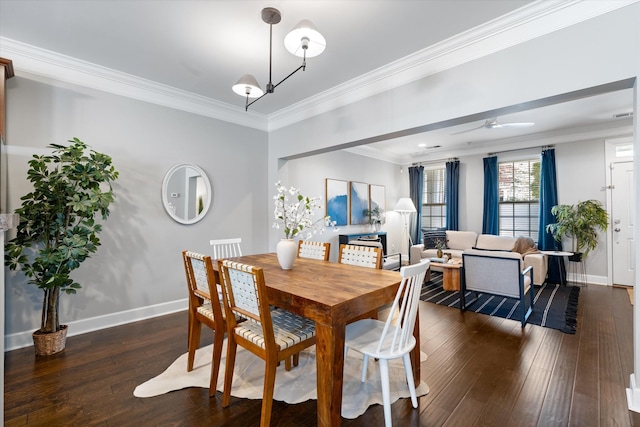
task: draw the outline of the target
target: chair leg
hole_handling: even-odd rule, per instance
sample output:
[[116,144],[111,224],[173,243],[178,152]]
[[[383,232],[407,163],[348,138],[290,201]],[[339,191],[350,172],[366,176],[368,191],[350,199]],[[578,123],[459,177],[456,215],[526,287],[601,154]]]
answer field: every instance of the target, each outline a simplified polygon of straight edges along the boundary
[[369,358],[368,355],[364,354],[363,355],[362,367],[361,378],[361,382],[365,382],[366,380],[367,375],[368,359]]
[[[292,368],[292,361],[290,356],[285,359],[285,369],[286,371],[290,371]],[[279,365],[279,361],[278,364],[276,365]]]
[[214,334],[213,350],[212,359],[212,367],[210,380],[209,395],[211,397],[215,395],[217,390],[217,382],[218,378],[221,359],[224,336],[224,332],[215,331]]
[[[268,357],[265,361],[265,372],[262,405],[260,427],[270,427],[270,422],[272,409],[275,380],[277,364],[273,357]],[[290,358],[286,359],[290,361]]]
[[293,366],[296,367],[299,365],[299,357],[300,353],[297,353],[293,355]]
[[402,358],[406,376],[411,398],[413,408],[417,408],[418,406],[416,391],[415,385],[413,377],[413,372],[410,357],[408,353],[404,355],[403,354]]
[[188,351],[187,372],[191,372],[193,369],[195,354],[196,350],[200,345],[200,340],[202,325],[198,319],[190,315],[189,321],[188,344]]
[[382,393],[383,401],[383,405],[385,424],[386,427],[391,427],[392,425],[390,395],[389,373],[388,366],[388,359],[380,359],[379,362]]
[[227,340],[227,356],[225,370],[224,386],[223,390],[222,405],[224,407],[228,407],[230,402],[230,398],[233,374],[234,369],[237,345],[231,333]]

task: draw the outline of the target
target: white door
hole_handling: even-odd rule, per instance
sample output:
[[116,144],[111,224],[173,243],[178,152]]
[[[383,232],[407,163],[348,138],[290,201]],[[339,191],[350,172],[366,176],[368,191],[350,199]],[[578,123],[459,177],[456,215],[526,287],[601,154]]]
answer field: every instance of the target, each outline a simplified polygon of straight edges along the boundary
[[611,220],[613,267],[613,285],[633,286],[634,282],[635,259],[634,248],[634,221],[633,210],[635,197],[633,193],[633,162],[620,162],[611,164],[612,199]]

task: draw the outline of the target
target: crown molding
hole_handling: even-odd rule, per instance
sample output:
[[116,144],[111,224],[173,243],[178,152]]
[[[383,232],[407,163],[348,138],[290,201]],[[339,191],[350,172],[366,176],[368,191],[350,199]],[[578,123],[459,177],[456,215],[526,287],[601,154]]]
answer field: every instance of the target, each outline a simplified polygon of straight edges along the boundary
[[265,131],[272,131],[355,102],[388,90],[457,66],[473,60],[632,4],[640,0],[611,0],[605,1],[567,0],[538,0],[513,12],[455,36],[311,97],[267,116],[196,94],[94,64],[0,36],[0,56],[13,58],[16,75],[32,74],[40,77],[74,84],[241,125]]
[[151,103],[209,117],[261,130],[267,131],[267,115],[246,111],[242,108],[186,91],[178,89],[85,61],[0,36],[0,56],[12,58],[16,75],[30,74],[38,77],[70,83]]
[[269,115],[269,131],[275,130],[386,91],[393,88],[415,81],[505,49],[635,3],[640,0],[621,0],[599,1],[572,0],[568,1],[552,0],[539,0],[501,17],[457,35],[337,86],[315,96],[306,99]]

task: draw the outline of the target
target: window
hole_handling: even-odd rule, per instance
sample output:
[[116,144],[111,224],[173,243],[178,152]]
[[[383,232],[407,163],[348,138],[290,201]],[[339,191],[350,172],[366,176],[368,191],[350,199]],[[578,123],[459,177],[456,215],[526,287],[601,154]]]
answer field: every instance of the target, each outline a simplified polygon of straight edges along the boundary
[[539,203],[540,191],[540,159],[525,160],[499,163],[499,234],[505,236],[529,236],[537,242],[538,234]]
[[423,229],[431,229],[444,228],[446,224],[445,184],[445,169],[443,165],[442,167],[435,169],[428,169],[424,170],[424,180],[422,200],[422,225]]

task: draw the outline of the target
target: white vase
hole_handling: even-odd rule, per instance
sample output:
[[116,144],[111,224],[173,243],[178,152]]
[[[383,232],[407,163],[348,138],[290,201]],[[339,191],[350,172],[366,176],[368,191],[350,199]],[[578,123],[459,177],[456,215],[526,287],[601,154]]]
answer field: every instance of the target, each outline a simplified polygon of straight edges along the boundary
[[297,256],[297,242],[291,239],[281,239],[278,243],[276,247],[276,252],[279,263],[282,269],[287,270],[291,269],[293,267],[295,260]]

